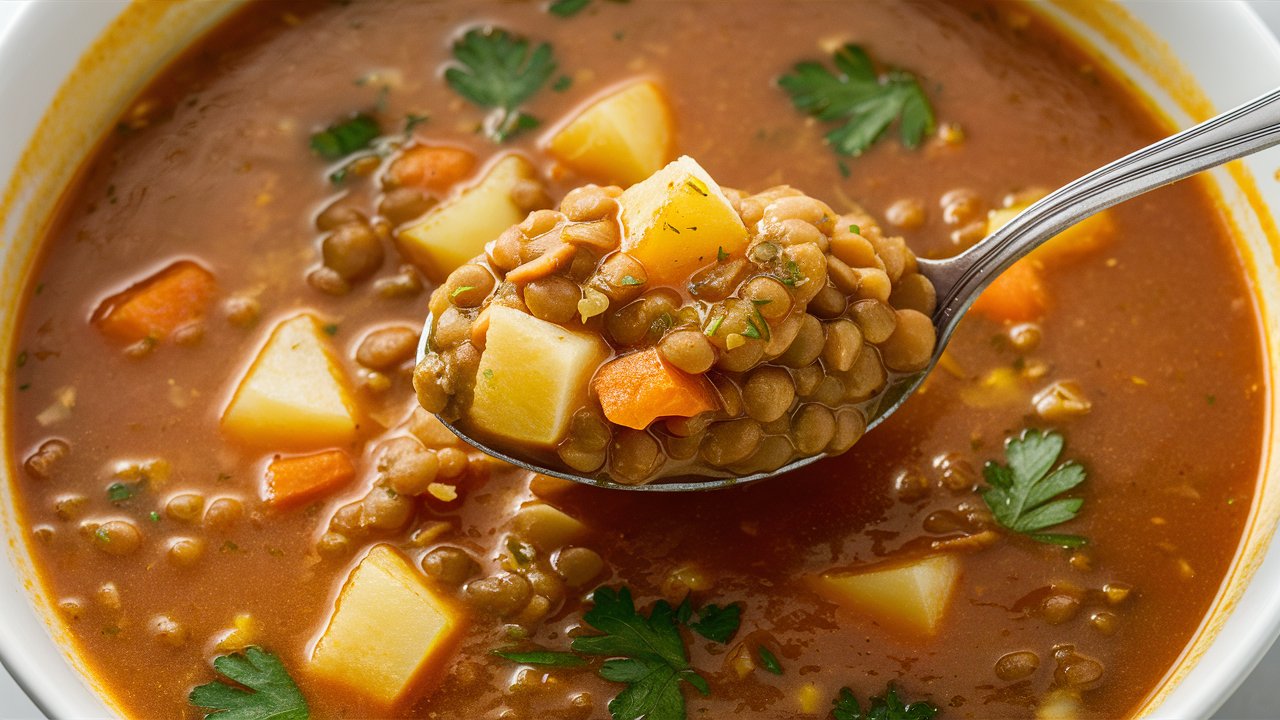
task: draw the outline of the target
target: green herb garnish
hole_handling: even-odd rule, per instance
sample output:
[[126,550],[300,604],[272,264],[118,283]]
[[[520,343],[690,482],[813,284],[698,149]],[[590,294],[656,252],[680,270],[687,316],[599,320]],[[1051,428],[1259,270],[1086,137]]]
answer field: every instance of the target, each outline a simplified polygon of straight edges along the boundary
[[714,336],[723,322],[725,316],[721,315],[713,319],[704,332],[708,336]]
[[833,60],[838,74],[833,74],[823,63],[801,62],[795,66],[792,73],[779,78],[778,83],[790,96],[796,108],[821,120],[844,122],[826,135],[827,142],[842,156],[859,156],[881,137],[890,124],[898,119],[902,145],[911,148],[918,147],[925,134],[932,131],[935,122],[932,108],[916,77],[905,71],[895,69],[879,75],[866,51],[857,45],[847,44],[835,53]]
[[602,635],[575,637],[570,645],[577,653],[610,657],[598,670],[602,678],[628,686],[607,704],[614,720],[632,720],[639,717],[648,720],[681,720],[685,718],[685,703],[680,684],[686,681],[706,696],[710,691],[705,679],[690,667],[675,611],[667,602],[661,600],[655,603],[647,617],[636,610],[629,590],[601,587],[592,594],[593,608],[584,614],[584,621]]
[[474,104],[493,110],[485,124],[485,134],[496,142],[503,142],[519,131],[536,127],[541,122],[517,109],[547,82],[557,68],[550,45],[543,43],[531,49],[528,41],[501,29],[471,29],[453,45],[453,54],[459,64],[446,68],[445,80],[452,89]]
[[697,620],[690,622],[694,614],[690,599],[687,595],[677,612],[678,619],[695,632],[707,639],[720,643],[727,643],[736,633],[740,625],[741,608],[735,604],[722,607],[711,603],[697,612]]
[[754,319],[752,318],[747,318],[746,320],[747,326],[741,334],[745,337],[753,339],[761,339],[763,336]]
[[336,335],[339,329],[338,324],[330,323],[323,326],[323,330],[327,335],[334,336]]
[[380,135],[380,129],[376,120],[366,114],[360,113],[346,120],[331,125],[324,130],[312,134],[310,141],[310,149],[323,158],[333,160],[339,159],[366,148]]
[[645,281],[634,277],[630,275],[626,275],[621,279],[620,284],[624,286],[636,286],[644,284]]
[[939,709],[930,703],[922,701],[906,704],[899,698],[894,687],[890,683],[884,697],[871,697],[865,714],[851,690],[847,687],[841,688],[837,697],[833,702],[834,707],[832,713],[836,720],[930,720],[938,714]]
[[450,294],[450,299],[457,298],[461,294],[468,291],[476,289],[476,286],[461,286],[453,290]]
[[860,226],[852,223],[849,227],[850,232],[857,235],[861,235]]
[[192,705],[210,710],[204,717],[220,720],[307,720],[310,716],[307,702],[279,659],[270,653],[256,646],[249,646],[242,653],[220,656],[213,661],[214,670],[237,685],[216,681],[196,687],[187,698]]
[[155,523],[159,523],[161,519],[160,514],[156,511],[152,511],[147,515],[151,522]]
[[115,505],[126,501],[132,498],[135,493],[135,487],[121,482],[117,482],[111,484],[107,489],[108,500]]
[[766,671],[776,675],[783,675],[783,670],[780,663],[777,658],[767,647],[762,644],[757,647],[757,651],[762,665]]
[[629,589],[600,587],[591,594],[593,607],[583,615],[585,624],[601,634],[575,637],[571,642],[572,653],[541,650],[529,652],[494,651],[497,656],[527,664],[572,667],[584,664],[583,655],[607,658],[598,669],[601,678],[627,686],[607,704],[613,720],[686,720],[685,703],[681,682],[688,683],[704,695],[711,693],[707,681],[690,665],[680,628],[682,624],[704,637],[720,643],[727,642],[739,629],[740,606],[709,605],[696,612],[688,598],[676,609],[664,600],[656,601],[647,615],[636,609]]
[[556,92],[564,92],[571,88],[573,84],[573,78],[568,75],[560,75],[552,85],[551,89]]
[[720,246],[717,251],[717,262],[724,262],[729,259],[730,255]]
[[990,487],[981,494],[998,523],[1009,530],[1026,535],[1035,541],[1074,548],[1086,544],[1087,540],[1080,536],[1039,532],[1047,528],[1075,518],[1084,502],[1081,498],[1054,498],[1080,485],[1087,477],[1084,468],[1071,460],[1054,467],[1064,447],[1063,437],[1057,433],[1028,429],[1019,437],[1008,441],[1005,450],[1008,466],[990,460],[984,467],[984,477]]
[[553,0],[547,7],[547,12],[562,18],[571,17],[587,7],[591,0]]
[[15,363],[18,368],[21,368],[25,366],[28,360],[28,353],[24,350],[25,351],[20,351],[16,357]]
[[405,123],[403,133],[409,136],[419,126],[429,121],[429,116],[424,114],[408,113],[405,117]]
[[517,663],[539,666],[564,667],[577,667],[587,664],[583,658],[571,652],[566,652],[542,650],[522,652],[504,651],[495,650],[492,654]]

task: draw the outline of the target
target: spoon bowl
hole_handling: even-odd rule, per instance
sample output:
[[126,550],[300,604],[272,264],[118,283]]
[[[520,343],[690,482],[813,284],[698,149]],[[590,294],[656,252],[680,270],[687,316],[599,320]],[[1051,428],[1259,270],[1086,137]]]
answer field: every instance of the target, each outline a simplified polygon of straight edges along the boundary
[[[917,390],[939,359],[964,314],[980,294],[999,274],[1059,233],[1094,214],[1133,197],[1280,143],[1280,87],[1247,103],[1134,152],[1068,184],[1028,207],[997,231],[960,254],[946,259],[917,259],[920,272],[933,283],[939,301],[932,318],[937,340],[927,368],[918,372],[892,376],[866,419],[868,432],[891,415]],[[692,492],[744,485],[787,473],[822,459],[826,454],[798,458],[774,470],[742,476],[692,476],[667,478],[648,484],[630,485],[538,465],[472,438],[442,417],[443,424],[462,440],[489,455],[524,469],[586,485],[639,492]],[[433,320],[429,312],[418,343],[417,361],[426,357]]]

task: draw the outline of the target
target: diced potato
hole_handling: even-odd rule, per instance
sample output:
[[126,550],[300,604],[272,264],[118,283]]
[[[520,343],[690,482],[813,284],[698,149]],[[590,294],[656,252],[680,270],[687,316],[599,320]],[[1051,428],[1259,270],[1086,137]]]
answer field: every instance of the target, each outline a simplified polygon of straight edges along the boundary
[[277,326],[241,381],[221,420],[223,430],[241,441],[263,447],[292,448],[347,444],[355,437],[357,424],[355,407],[344,375],[330,354],[321,326],[312,316],[303,314],[285,321]]
[[534,503],[521,508],[516,514],[513,525],[513,529],[517,536],[527,541],[541,551],[550,552],[570,544],[585,534],[587,529],[583,523],[558,509],[543,503]]
[[558,131],[548,142],[548,152],[562,163],[585,176],[603,183],[627,186],[640,182],[659,170],[672,159],[674,124],[668,101],[660,88],[654,82],[643,81],[634,83],[595,102]]
[[512,190],[521,180],[538,180],[537,172],[533,165],[522,156],[511,154],[498,160],[478,183],[434,207],[418,220],[397,232],[396,241],[400,253],[420,269],[434,282],[440,283],[456,268],[483,253],[485,244],[494,239],[509,227],[522,221],[527,214],[512,200]]
[[960,560],[951,555],[935,555],[887,568],[874,567],[853,572],[828,572],[814,579],[813,586],[820,595],[849,609],[903,630],[923,635],[931,635],[935,633],[953,594],[960,574]]
[[340,593],[326,628],[315,646],[310,659],[310,669],[315,675],[358,691],[374,702],[388,708],[401,702],[410,688],[418,690],[436,677],[455,649],[464,629],[464,618],[451,601],[432,589],[406,558],[387,544],[374,547],[350,574]]
[[588,382],[597,368],[608,356],[608,348],[595,336],[571,331],[514,309],[493,305],[489,309],[490,319],[469,415],[476,428],[510,442],[551,448],[565,436],[572,413],[586,404]]
[[722,253],[740,258],[747,246],[747,231],[739,216],[718,185],[697,162],[684,155],[649,178],[625,191],[618,200],[625,233],[621,249],[644,265],[650,286],[661,285],[682,286],[693,271],[715,262]]
[[[1046,264],[1079,257],[1099,250],[1109,244],[1115,233],[1115,226],[1111,211],[1104,210],[1066,229],[1040,246],[1030,256]],[[988,213],[986,233],[988,236],[1008,223],[1021,212],[1027,208],[1026,204],[997,209]]]

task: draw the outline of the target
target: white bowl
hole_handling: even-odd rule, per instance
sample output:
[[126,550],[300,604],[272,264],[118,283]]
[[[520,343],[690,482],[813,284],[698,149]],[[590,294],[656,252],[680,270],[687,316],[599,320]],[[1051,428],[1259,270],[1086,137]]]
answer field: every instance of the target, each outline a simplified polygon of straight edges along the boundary
[[[34,244],[62,189],[97,140],[144,81],[195,36],[235,5],[199,1],[129,5],[125,0],[99,0],[95,2],[8,4],[3,10],[14,16],[6,32],[0,24],[0,197],[0,308],[17,308],[22,279],[34,258]],[[1272,538],[1280,510],[1280,461],[1270,449],[1280,446],[1280,408],[1274,376],[1280,368],[1280,246],[1271,216],[1280,206],[1280,184],[1273,175],[1280,166],[1280,148],[1255,155],[1240,165],[1212,173],[1224,206],[1237,228],[1243,254],[1254,269],[1254,287],[1265,317],[1267,422],[1261,491],[1227,580],[1195,638],[1139,713],[1154,718],[1206,717],[1234,690],[1280,632],[1280,555]],[[1123,7],[1064,0],[1060,4],[1036,5],[1095,48],[1098,61],[1122,69],[1177,126],[1185,126],[1280,85],[1280,46],[1243,2],[1166,3],[1134,2]],[[14,518],[11,484],[0,481],[0,520],[7,558],[0,566],[0,659],[41,708],[51,717],[98,717],[113,714],[99,687],[61,639],[68,633],[35,579],[25,535]],[[16,323],[14,311],[0,313],[0,347],[10,347]],[[11,394],[12,377],[0,377],[0,407]],[[0,423],[0,444],[8,448],[7,427]]]

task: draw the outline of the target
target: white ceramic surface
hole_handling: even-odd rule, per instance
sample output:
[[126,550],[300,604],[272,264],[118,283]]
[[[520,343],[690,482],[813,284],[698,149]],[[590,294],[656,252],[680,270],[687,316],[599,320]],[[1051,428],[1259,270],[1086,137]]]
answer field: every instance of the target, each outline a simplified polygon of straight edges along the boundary
[[[72,70],[80,54],[123,6],[125,0],[70,0],[36,3],[0,0],[0,139],[0,179],[6,179],[23,145],[63,78]],[[1217,2],[1175,3],[1129,2],[1129,10],[1171,45],[1219,110],[1229,107],[1280,84],[1280,45],[1245,4]],[[1271,551],[1212,646],[1153,716],[1172,718],[1207,717],[1242,680],[1280,630],[1280,552]],[[63,657],[32,606],[18,574],[8,562],[0,561],[0,659],[52,717],[95,717],[107,712]],[[1250,683],[1251,699],[1261,705],[1228,705],[1238,709],[1220,717],[1280,717],[1280,684],[1266,676]],[[1280,149],[1253,158],[1248,163],[1261,193],[1271,207],[1280,209],[1280,183],[1272,175],[1280,165]],[[0,718],[34,718],[32,705],[17,703],[0,676]],[[0,218],[0,242],[7,242],[13,230],[12,217]],[[1258,3],[1264,12],[1280,24],[1280,4]],[[1248,213],[1228,191],[1227,202],[1236,211]],[[1280,334],[1280,321],[1271,318],[1270,333]],[[1280,293],[1280,284],[1268,283],[1267,293]],[[1272,312],[1280,307],[1272,297]]]

